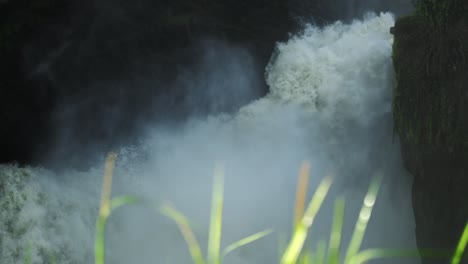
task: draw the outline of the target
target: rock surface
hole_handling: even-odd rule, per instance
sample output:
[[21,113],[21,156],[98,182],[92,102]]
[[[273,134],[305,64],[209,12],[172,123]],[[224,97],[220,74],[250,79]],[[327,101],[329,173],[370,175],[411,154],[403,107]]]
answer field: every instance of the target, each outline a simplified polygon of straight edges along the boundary
[[[396,75],[396,85],[394,95],[394,110],[395,128],[402,142],[402,155],[407,169],[414,177],[412,193],[416,227],[417,244],[419,248],[441,248],[454,249],[468,220],[468,73],[468,22],[464,17],[446,27],[439,27],[432,25],[422,16],[417,15],[397,19],[394,29],[394,49],[393,59]],[[423,260],[423,263],[448,263],[448,260]],[[466,256],[463,263],[468,263]]]

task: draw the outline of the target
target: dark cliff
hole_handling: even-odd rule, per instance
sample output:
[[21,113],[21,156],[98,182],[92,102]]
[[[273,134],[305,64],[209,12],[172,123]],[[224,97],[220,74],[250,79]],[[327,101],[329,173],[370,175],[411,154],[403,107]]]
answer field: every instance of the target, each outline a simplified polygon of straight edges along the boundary
[[[412,194],[416,226],[417,243],[419,248],[454,248],[468,219],[468,17],[466,1],[417,1],[418,11],[414,16],[397,19],[393,32],[395,37],[393,52],[393,59],[396,76],[396,84],[394,94],[394,110],[395,130],[401,139],[403,160],[407,169],[414,178]],[[446,262],[425,259],[423,263],[448,263]],[[468,263],[466,258],[464,263]]]

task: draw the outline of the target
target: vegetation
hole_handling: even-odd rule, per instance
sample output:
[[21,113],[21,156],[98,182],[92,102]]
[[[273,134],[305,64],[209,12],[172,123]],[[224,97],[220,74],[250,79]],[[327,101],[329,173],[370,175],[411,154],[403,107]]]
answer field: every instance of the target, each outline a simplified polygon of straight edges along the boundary
[[[304,244],[309,235],[308,233],[333,181],[332,177],[326,177],[319,185],[309,204],[304,209],[302,201],[306,198],[306,192],[302,191],[301,183],[307,182],[309,175],[306,163],[300,173],[296,203],[295,218],[292,236],[280,260],[280,264],[320,264],[324,263],[333,264],[343,263],[348,264],[361,264],[373,259],[405,257],[446,257],[450,254],[454,255],[450,264],[459,264],[468,243],[468,221],[457,247],[454,252],[424,250],[374,249],[360,250],[361,245],[376,199],[380,184],[380,178],[376,178],[371,184],[368,192],[364,199],[362,207],[350,242],[347,248],[345,256],[340,256],[341,235],[343,225],[345,202],[344,197],[336,200],[331,234],[328,247],[323,243],[318,244],[316,251],[311,252],[304,249]],[[161,213],[174,220],[187,243],[194,264],[221,264],[224,257],[235,249],[255,241],[271,233],[269,229],[243,239],[227,247],[221,252],[220,247],[222,230],[223,186],[223,172],[219,168],[215,174],[215,181],[213,189],[212,204],[207,259],[203,257],[199,244],[186,217],[169,204],[157,208]],[[112,153],[107,157],[100,211],[97,223],[95,246],[95,264],[104,264],[104,232],[107,219],[113,210],[123,205],[138,202],[135,197],[122,196],[110,199],[110,194],[112,179],[112,172],[116,156]],[[30,259],[26,256],[25,264]]]
[[[27,196],[26,186],[31,176],[29,171],[24,170],[19,173],[17,173],[12,169],[6,167],[0,166],[0,231],[9,235],[10,238],[3,236],[3,233],[0,237],[0,248],[8,244],[8,240],[15,239],[20,239],[28,229],[27,223],[21,222],[18,221],[22,209],[31,197]],[[20,255],[20,249],[15,247],[10,247],[11,252],[9,254],[16,257]],[[10,213],[3,213],[8,212]]]
[[432,25],[439,26],[447,26],[462,17],[467,15],[467,6],[464,0],[414,0],[414,4],[418,15],[421,15],[428,19]]

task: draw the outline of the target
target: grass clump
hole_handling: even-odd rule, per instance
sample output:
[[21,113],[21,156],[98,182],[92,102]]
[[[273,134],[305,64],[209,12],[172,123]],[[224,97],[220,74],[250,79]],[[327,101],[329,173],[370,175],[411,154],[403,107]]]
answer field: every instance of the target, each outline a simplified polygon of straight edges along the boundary
[[[295,225],[292,237],[288,245],[286,250],[283,255],[281,260],[281,264],[290,264],[297,263],[307,237],[309,228],[311,227],[318,212],[321,207],[330,187],[331,187],[332,179],[331,177],[326,177],[320,184],[317,189],[304,214],[300,218]],[[300,179],[304,177],[301,173]],[[301,194],[305,196],[306,192]],[[308,178],[308,174],[304,176]],[[296,209],[298,206],[296,203]],[[303,200],[300,199],[296,201]]]
[[103,179],[103,183],[101,201],[98,219],[96,224],[95,243],[95,264],[105,264],[105,229],[108,217],[112,211],[124,205],[132,204],[138,202],[137,198],[130,196],[119,196],[111,199],[111,193],[113,170],[115,166],[116,154],[112,152],[108,154],[105,165],[105,171]]
[[[333,182],[333,177],[327,177],[323,179],[306,207],[304,202],[307,192],[301,184],[308,182],[310,165],[304,164],[301,170],[296,198],[293,232],[284,252],[280,255],[280,264],[361,264],[372,260],[386,258],[416,257],[431,258],[445,258],[452,254],[451,264],[459,264],[468,243],[468,221],[465,227],[460,240],[456,249],[452,252],[428,250],[370,249],[361,250],[361,245],[377,196],[382,178],[378,177],[373,180],[365,197],[351,239],[344,256],[340,256],[340,250],[343,249],[341,241],[344,218],[345,200],[342,196],[336,199],[330,236],[328,244],[324,241],[319,242],[315,251],[304,250],[304,245],[309,236],[309,230],[323,203]],[[176,223],[186,242],[194,264],[222,264],[226,255],[239,248],[271,234],[273,230],[267,230],[253,234],[232,244],[221,250],[222,221],[223,211],[223,195],[224,191],[223,182],[224,177],[222,168],[218,168],[215,173],[215,178],[212,195],[212,201],[207,254],[205,258],[188,219],[170,203],[165,203],[162,207],[158,208],[161,213],[171,219]],[[138,203],[139,199],[129,196],[119,196],[111,199],[112,174],[115,163],[116,155],[111,152],[106,161],[101,202],[98,219],[96,224],[95,243],[95,264],[105,264],[105,229],[107,220],[112,211],[124,205]],[[24,264],[30,264],[31,247],[29,243],[25,255]],[[50,260],[55,264],[55,259],[52,255]]]
[[[452,252],[445,250],[419,250],[397,249],[369,249],[361,250],[362,241],[375,204],[382,177],[376,177],[371,183],[368,191],[364,199],[354,231],[344,257],[340,256],[341,240],[344,219],[345,199],[340,196],[335,202],[335,206],[332,227],[328,247],[324,241],[319,242],[315,251],[304,250],[304,245],[309,236],[309,230],[315,219],[331,186],[333,178],[327,177],[323,179],[306,208],[304,203],[307,193],[302,184],[308,183],[310,166],[306,163],[301,170],[296,196],[293,232],[289,242],[280,257],[280,264],[362,264],[372,260],[388,258],[448,258]],[[177,224],[186,241],[194,264],[221,264],[224,256],[235,248],[245,245],[269,234],[270,230],[263,231],[233,244],[225,249],[223,254],[219,254],[221,234],[223,191],[222,178],[222,172],[218,170],[215,176],[215,181],[213,189],[210,230],[208,246],[207,262],[203,257],[199,244],[190,226],[188,219],[171,205],[167,204],[162,208],[162,212]],[[468,222],[463,235],[453,256],[451,264],[459,264],[464,251],[468,242]]]
[[238,248],[253,242],[268,235],[273,231],[269,230],[265,230],[246,237],[228,246],[221,252],[222,219],[223,207],[223,194],[224,190],[223,185],[223,179],[224,177],[222,169],[218,168],[215,173],[215,179],[213,187],[212,201],[208,245],[206,260],[203,256],[200,246],[194,234],[187,218],[170,204],[165,204],[161,209],[162,213],[173,220],[177,225],[183,236],[187,244],[194,264],[221,264],[224,258],[231,252]]

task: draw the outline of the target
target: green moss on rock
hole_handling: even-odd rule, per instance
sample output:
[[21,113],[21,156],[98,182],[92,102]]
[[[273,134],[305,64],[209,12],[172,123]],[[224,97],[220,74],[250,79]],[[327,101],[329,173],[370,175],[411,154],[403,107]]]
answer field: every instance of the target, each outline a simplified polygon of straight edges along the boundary
[[468,11],[467,4],[465,0],[414,0],[414,5],[415,5],[417,14],[424,17],[429,21],[431,25],[436,26],[440,26],[445,27],[457,21],[463,17],[467,17],[468,13],[466,12]]
[[396,76],[396,83],[394,91],[394,111],[395,129],[398,134],[410,143],[423,147],[429,151],[436,149],[443,149],[449,152],[459,151],[468,149],[468,126],[466,105],[468,104],[467,91],[468,79],[466,73],[468,69],[468,26],[464,18],[451,26],[450,30],[430,25],[424,16],[416,15],[398,19],[395,25],[395,39],[393,49],[393,60]]

